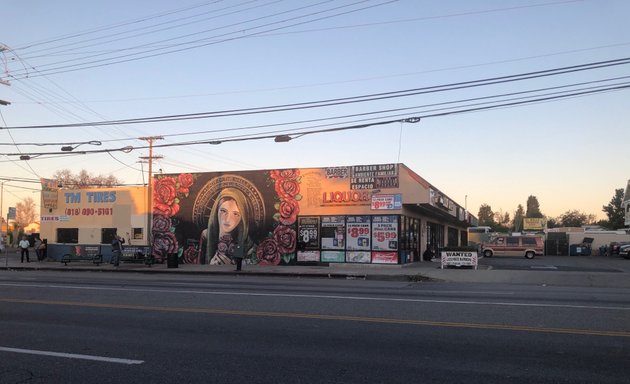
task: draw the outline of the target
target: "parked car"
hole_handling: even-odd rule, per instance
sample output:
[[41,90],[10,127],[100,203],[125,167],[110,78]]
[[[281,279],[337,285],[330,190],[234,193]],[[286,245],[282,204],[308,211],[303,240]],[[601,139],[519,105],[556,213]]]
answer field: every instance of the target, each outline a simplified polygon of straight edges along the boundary
[[501,256],[523,256],[528,259],[532,259],[537,255],[543,255],[544,251],[544,242],[542,238],[537,236],[498,236],[493,238],[487,243],[483,243],[481,247],[481,252],[484,257]]
[[621,245],[619,248],[619,255],[625,259],[630,259],[630,244],[624,244],[626,245]]
[[630,244],[630,242],[611,242],[609,248],[609,254],[612,255],[619,255],[621,246]]

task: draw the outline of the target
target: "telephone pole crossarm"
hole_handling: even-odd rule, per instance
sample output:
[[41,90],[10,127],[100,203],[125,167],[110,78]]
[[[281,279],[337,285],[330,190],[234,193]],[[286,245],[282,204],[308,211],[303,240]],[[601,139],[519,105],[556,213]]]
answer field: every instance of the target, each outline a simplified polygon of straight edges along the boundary
[[138,139],[146,141],[149,143],[149,156],[145,157],[140,157],[140,159],[147,160],[149,165],[149,170],[147,192],[147,233],[148,245],[152,247],[152,235],[151,230],[152,226],[153,200],[153,195],[152,191],[153,187],[152,176],[152,169],[153,159],[160,159],[164,157],[160,156],[153,156],[153,142],[156,140],[161,140],[164,138],[161,136],[149,136],[147,137],[141,137]]

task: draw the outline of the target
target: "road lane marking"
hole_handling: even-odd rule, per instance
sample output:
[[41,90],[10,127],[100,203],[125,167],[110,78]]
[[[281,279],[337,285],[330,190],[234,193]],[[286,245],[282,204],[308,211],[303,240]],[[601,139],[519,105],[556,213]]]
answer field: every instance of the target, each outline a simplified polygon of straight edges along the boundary
[[63,285],[0,283],[0,286],[31,287],[81,290],[137,292],[142,293],[196,294],[203,295],[241,296],[264,297],[305,298],[343,300],[418,303],[441,304],[476,305],[528,307],[580,309],[609,310],[630,311],[630,306],[626,307],[620,306],[596,306],[561,304],[529,303],[499,302],[466,300],[448,300],[426,299],[390,298],[363,296],[321,295],[273,293],[234,292],[187,290],[156,289],[121,288],[109,287],[92,287]]
[[582,329],[544,327],[475,323],[433,321],[423,320],[370,317],[358,316],[334,315],[300,313],[234,310],[205,308],[165,307],[121,304],[86,303],[82,302],[60,301],[9,299],[3,298],[0,302],[27,304],[53,305],[109,309],[125,309],[130,310],[200,314],[225,315],[259,317],[292,318],[319,320],[329,320],[372,323],[427,326],[459,328],[518,331],[529,332],[564,334],[591,336],[622,337],[630,337],[630,332],[622,331],[610,331]]
[[96,361],[114,363],[130,365],[138,364],[142,364],[145,362],[141,360],[134,360],[118,358],[114,358],[101,356],[88,355],[56,352],[36,350],[5,347],[0,346],[0,352],[7,352],[27,354],[40,355],[58,357],[74,359],[79,359]]

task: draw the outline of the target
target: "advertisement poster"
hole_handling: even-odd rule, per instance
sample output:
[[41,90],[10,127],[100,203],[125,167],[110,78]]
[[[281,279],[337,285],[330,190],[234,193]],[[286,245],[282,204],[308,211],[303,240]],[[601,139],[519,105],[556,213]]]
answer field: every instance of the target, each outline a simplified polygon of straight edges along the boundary
[[441,255],[441,266],[442,270],[445,266],[454,266],[458,267],[467,266],[474,267],[474,269],[477,269],[478,259],[478,255],[476,251],[442,251],[440,257]]
[[398,220],[397,216],[374,216],[372,222],[372,244],[373,250],[386,251],[394,251],[398,250]]
[[321,254],[321,262],[325,262],[334,263],[338,262],[341,263],[345,262],[345,252],[341,251],[322,251]]
[[319,262],[320,260],[320,251],[316,250],[307,250],[305,251],[298,251],[297,256],[297,261],[300,262]]
[[532,231],[536,230],[540,231],[546,228],[546,219],[544,218],[523,218],[523,230],[528,231]]
[[351,263],[370,263],[371,261],[371,255],[369,251],[350,251],[346,253],[346,262]]
[[347,238],[347,250],[370,250],[371,224],[370,216],[349,216],[346,218]]
[[298,220],[298,242],[301,242],[305,250],[319,249],[319,217],[299,217]]
[[376,195],[372,196],[371,205],[371,210],[397,210],[402,209],[402,194],[392,194],[390,195]]
[[51,209],[57,209],[58,191],[59,187],[57,181],[51,179],[47,179],[41,178],[42,194],[42,199],[44,208]]
[[396,252],[372,252],[372,263],[379,264],[397,264],[398,262],[398,253]]
[[321,249],[326,250],[341,250],[345,249],[345,216],[323,216],[321,224]]

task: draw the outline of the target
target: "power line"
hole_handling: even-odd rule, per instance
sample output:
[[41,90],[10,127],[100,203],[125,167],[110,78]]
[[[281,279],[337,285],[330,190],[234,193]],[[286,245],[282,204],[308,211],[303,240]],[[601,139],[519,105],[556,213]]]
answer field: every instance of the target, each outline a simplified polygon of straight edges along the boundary
[[336,106],[353,103],[360,103],[394,98],[414,96],[430,93],[441,92],[520,81],[590,70],[614,66],[630,64],[630,58],[616,59],[536,71],[504,76],[424,87],[354,96],[305,102],[258,107],[182,114],[146,117],[127,119],[68,124],[35,125],[25,126],[5,127],[12,129],[70,128],[75,127],[162,122],[221,117],[250,115],[254,114],[282,112],[296,110]]
[[[290,28],[295,26],[307,24],[369,9],[391,3],[397,0],[384,1],[378,4],[336,13],[319,17],[314,17],[320,14],[334,11],[367,2],[372,0],[360,0],[348,5],[344,5],[302,15],[279,20],[248,28],[242,28],[224,34],[173,44],[173,48],[161,47],[149,49],[136,53],[120,55],[74,64],[70,64],[46,69],[40,69],[40,73],[44,73],[50,75],[106,66],[170,54],[235,40],[239,40],[264,33]],[[276,26],[309,17],[313,17],[312,19],[292,23],[287,25]],[[121,49],[117,52],[139,48],[146,47],[146,43],[132,48]],[[11,77],[16,79],[26,77],[18,72]],[[156,43],[160,43],[183,38],[179,37],[163,40]],[[63,62],[41,65],[41,68],[63,63]],[[84,59],[103,56],[102,54],[85,57]],[[260,31],[254,31],[262,28],[267,28]]]
[[[335,132],[367,128],[373,126],[389,124],[399,122],[409,122],[413,123],[418,122],[422,119],[447,116],[459,114],[484,111],[494,109],[518,106],[522,105],[545,102],[561,99],[583,96],[598,93],[630,89],[630,82],[622,85],[593,89],[558,95],[553,95],[523,100],[508,101],[489,105],[460,107],[460,109],[435,112],[408,118],[361,124],[349,126],[330,128],[304,132],[298,131],[290,132],[280,135],[276,132],[257,135],[245,135],[238,137],[232,137],[220,139],[205,140],[157,145],[153,146],[155,148],[160,148],[208,144],[216,145],[230,142],[235,142],[268,139],[272,138],[279,142],[289,141],[306,135]],[[142,149],[147,147],[136,147],[132,148],[126,147],[125,148],[113,149],[94,150],[77,152],[75,154],[80,155],[118,151],[129,152],[133,150]],[[5,155],[10,156],[15,156],[20,155],[22,160],[30,160],[32,156],[41,156],[45,155],[52,156],[60,154],[59,152],[50,152],[48,153],[35,153],[26,155],[22,153],[10,153]]]

